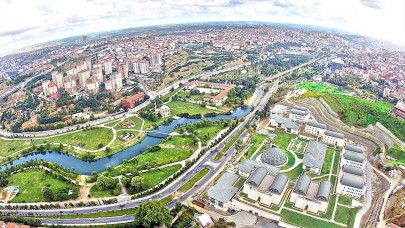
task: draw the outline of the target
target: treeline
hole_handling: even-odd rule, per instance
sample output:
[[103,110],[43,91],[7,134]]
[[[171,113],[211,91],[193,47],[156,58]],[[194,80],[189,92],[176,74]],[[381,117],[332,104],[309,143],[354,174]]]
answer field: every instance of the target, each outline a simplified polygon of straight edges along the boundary
[[285,70],[287,70],[293,67],[297,66],[301,64],[309,61],[309,57],[304,55],[280,55],[273,58],[271,58],[267,60],[262,63],[261,71],[263,75],[269,76]]

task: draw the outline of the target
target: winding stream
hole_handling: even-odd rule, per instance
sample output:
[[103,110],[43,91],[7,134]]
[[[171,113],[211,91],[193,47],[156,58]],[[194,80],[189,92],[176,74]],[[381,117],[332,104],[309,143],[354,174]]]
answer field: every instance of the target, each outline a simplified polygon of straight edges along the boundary
[[[7,164],[0,167],[2,170],[9,166],[15,166],[31,160],[41,160],[54,162],[68,169],[73,169],[79,173],[88,175],[93,171],[100,172],[105,171],[109,166],[113,167],[123,163],[124,160],[128,160],[145,151],[150,146],[158,145],[163,138],[159,138],[148,136],[146,136],[141,142],[135,145],[113,155],[94,161],[83,161],[73,156],[54,151],[33,153],[19,158]],[[155,131],[168,133],[172,132],[176,125],[184,125],[191,123],[197,122],[201,119],[182,118],[177,120],[173,120],[170,124],[159,126],[153,130]],[[208,119],[214,121],[219,119],[234,118],[242,118],[252,110],[248,107],[238,107],[230,115],[220,115],[213,117],[206,117],[203,119]]]

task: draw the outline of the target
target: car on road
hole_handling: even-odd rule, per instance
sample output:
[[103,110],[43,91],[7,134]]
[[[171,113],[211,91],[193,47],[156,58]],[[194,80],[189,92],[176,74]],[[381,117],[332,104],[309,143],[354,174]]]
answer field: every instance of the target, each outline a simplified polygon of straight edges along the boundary
[[162,197],[163,196],[162,192],[160,195],[159,193],[159,197]]

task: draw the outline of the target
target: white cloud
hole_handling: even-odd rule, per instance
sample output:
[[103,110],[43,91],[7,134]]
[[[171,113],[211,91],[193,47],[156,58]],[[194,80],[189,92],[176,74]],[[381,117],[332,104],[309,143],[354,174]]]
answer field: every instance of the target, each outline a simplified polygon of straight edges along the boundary
[[269,1],[263,0],[161,0],[123,0],[119,1],[105,0],[71,0],[67,1],[43,0],[0,0],[0,52],[4,52],[25,46],[65,37],[84,34],[92,32],[114,30],[124,28],[158,24],[204,21],[267,21],[315,25],[336,28],[395,41],[405,41],[405,1],[395,0],[306,0],[273,0]]

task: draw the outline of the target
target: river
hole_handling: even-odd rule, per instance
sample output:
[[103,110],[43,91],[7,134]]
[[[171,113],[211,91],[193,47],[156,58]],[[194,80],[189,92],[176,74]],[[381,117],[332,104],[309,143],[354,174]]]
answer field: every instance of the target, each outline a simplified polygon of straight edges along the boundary
[[[55,162],[65,168],[74,170],[81,174],[91,174],[92,171],[100,172],[105,171],[109,166],[114,167],[120,164],[125,160],[128,160],[144,152],[149,146],[153,146],[159,144],[162,139],[150,136],[146,136],[141,142],[135,145],[113,155],[94,161],[83,161],[73,156],[54,151],[32,153],[19,158],[7,164],[0,167],[1,171],[8,166],[15,166],[31,160],[41,160]],[[182,118],[177,120],[173,120],[170,124],[158,126],[154,131],[168,133],[172,132],[176,125],[181,125],[183,126],[189,123],[197,122],[202,118],[198,119]],[[251,108],[249,107],[238,107],[230,115],[220,115],[213,117],[206,117],[203,119],[208,119],[214,121],[219,119],[234,118],[239,118],[243,117],[250,112]]]

